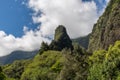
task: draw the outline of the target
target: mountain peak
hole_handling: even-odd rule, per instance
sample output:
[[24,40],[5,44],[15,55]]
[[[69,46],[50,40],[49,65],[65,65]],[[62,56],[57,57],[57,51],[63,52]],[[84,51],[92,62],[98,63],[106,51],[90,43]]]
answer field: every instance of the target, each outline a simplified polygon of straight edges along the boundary
[[55,33],[54,40],[57,41],[60,39],[62,39],[62,37],[67,36],[68,37],[66,29],[63,25],[60,25],[56,28]]
[[50,49],[57,50],[61,51],[61,50],[65,48],[72,49],[73,48],[71,39],[70,38],[67,33],[66,28],[62,25],[60,25],[56,28],[55,33],[54,39],[50,45]]

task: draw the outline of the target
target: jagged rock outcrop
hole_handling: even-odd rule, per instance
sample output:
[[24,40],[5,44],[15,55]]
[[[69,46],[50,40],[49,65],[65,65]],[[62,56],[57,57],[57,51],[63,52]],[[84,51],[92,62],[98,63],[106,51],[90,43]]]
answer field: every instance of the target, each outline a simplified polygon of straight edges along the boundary
[[73,49],[72,42],[69,36],[68,35],[65,27],[61,25],[59,25],[55,31],[55,34],[54,39],[49,46],[50,49],[52,50],[56,50],[60,51],[65,48],[73,50],[71,49]]
[[89,47],[88,51],[91,52],[96,51],[94,50],[104,49],[108,49],[108,47],[110,44],[114,44],[115,41],[120,40],[120,0],[111,0],[108,5],[108,6],[103,14],[99,19],[98,21],[94,26],[91,36],[90,35]]

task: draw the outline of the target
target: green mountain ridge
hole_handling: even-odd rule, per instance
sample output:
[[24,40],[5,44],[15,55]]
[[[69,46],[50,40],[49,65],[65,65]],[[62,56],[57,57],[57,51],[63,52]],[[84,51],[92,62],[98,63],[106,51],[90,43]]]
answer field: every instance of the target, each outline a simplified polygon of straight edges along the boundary
[[4,65],[13,63],[15,60],[21,60],[26,59],[30,59],[34,57],[38,51],[38,50],[29,52],[23,51],[15,51],[8,55],[1,57],[0,58],[0,65]]
[[[88,73],[84,71],[86,71],[87,63],[86,64],[83,60],[87,57],[87,55],[84,49],[83,49],[78,45],[72,45],[72,42],[67,34],[66,29],[66,28],[62,26],[59,26],[55,32],[60,31],[58,34],[59,35],[60,33],[60,37],[57,38],[56,41],[61,43],[62,44],[67,41],[70,41],[64,46],[59,45],[55,45],[59,49],[52,50],[54,49],[52,49],[48,47],[52,44],[48,45],[45,43],[44,42],[40,50],[36,56],[31,60],[28,60],[16,61],[12,64],[7,65],[3,67],[3,72],[7,75],[8,79],[23,80],[67,80],[71,78],[76,78],[80,79],[84,77],[80,77],[78,76],[80,75],[75,73],[80,73],[81,69],[85,69],[81,71],[86,73],[82,74],[79,74],[86,76],[87,74]],[[73,77],[73,72],[71,72],[71,70],[74,71],[75,69],[77,72],[74,72],[74,76]],[[81,61],[83,61],[78,64],[80,58]],[[78,68],[77,68],[80,65],[85,65]],[[59,51],[60,48],[63,48],[63,50]],[[71,77],[70,78],[69,73],[71,73]],[[68,68],[70,64],[71,66],[72,67]],[[62,27],[65,30],[61,30]],[[74,50],[71,49],[71,45],[72,47]],[[43,50],[42,52],[40,51]],[[62,36],[61,34],[62,32]],[[62,42],[63,41],[65,42]],[[68,71],[65,71],[66,70]],[[78,69],[78,71],[77,70]]]
[[80,46],[82,45],[77,44],[73,44],[68,35],[65,27],[61,25],[56,29],[54,39],[50,45],[47,45],[49,44],[43,42],[41,48],[37,54],[33,59],[16,61],[11,64],[3,66],[2,67],[0,71],[0,80],[120,80],[120,31],[120,12],[120,0],[111,0],[103,15],[99,18],[98,22],[95,24],[92,32],[90,35],[88,50],[89,51],[87,51]]
[[88,51],[91,52],[92,52],[96,50],[104,49],[107,50],[110,44],[114,44],[117,40],[120,40],[120,0],[110,0],[109,4],[108,5],[108,6],[103,14],[99,19],[96,24],[95,24],[92,32],[90,38]]

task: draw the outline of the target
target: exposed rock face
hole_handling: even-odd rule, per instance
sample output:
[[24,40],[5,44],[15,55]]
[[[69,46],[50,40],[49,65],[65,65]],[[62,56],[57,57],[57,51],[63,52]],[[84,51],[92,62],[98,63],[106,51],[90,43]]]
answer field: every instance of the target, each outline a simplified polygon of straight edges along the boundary
[[63,48],[72,49],[73,49],[72,42],[68,35],[65,27],[61,25],[59,25],[55,31],[55,34],[54,39],[50,45],[50,47],[49,45],[50,49],[55,50],[59,50],[60,52]]
[[90,38],[88,51],[91,52],[96,51],[94,50],[104,49],[108,49],[108,47],[110,44],[114,44],[115,41],[120,40],[120,0],[111,0],[107,7],[105,12],[104,13],[99,19],[97,23],[98,24],[95,24],[91,35]]

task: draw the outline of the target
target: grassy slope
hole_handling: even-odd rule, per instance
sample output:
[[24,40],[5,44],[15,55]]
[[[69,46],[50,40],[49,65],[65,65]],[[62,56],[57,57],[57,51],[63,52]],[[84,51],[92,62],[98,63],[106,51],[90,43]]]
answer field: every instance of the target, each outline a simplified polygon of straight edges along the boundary
[[4,70],[3,69],[4,73],[8,76],[7,77],[11,78],[15,78],[13,79],[12,80],[16,79],[14,80],[55,80],[59,74],[63,66],[64,58],[61,52],[57,51],[47,51],[45,52],[44,52],[41,54],[38,53],[33,59],[34,60],[24,60],[16,61],[13,63],[9,65],[4,66],[3,68]]
[[64,60],[62,56],[61,52],[55,51],[49,51],[45,52],[43,54],[39,55],[39,54],[35,56],[34,60],[28,65],[25,71],[22,75],[21,80],[42,80],[40,79],[45,80],[51,80],[55,79],[60,72],[60,71],[62,68],[63,62]]

